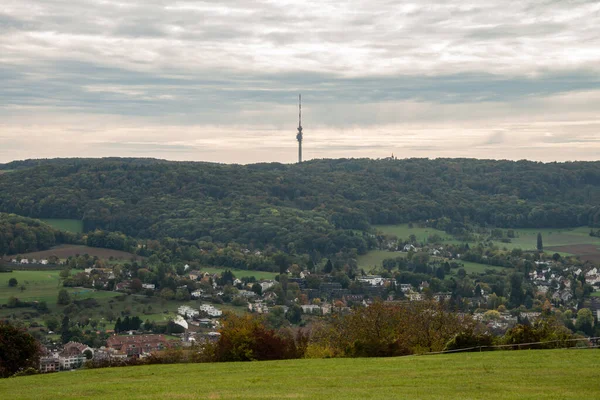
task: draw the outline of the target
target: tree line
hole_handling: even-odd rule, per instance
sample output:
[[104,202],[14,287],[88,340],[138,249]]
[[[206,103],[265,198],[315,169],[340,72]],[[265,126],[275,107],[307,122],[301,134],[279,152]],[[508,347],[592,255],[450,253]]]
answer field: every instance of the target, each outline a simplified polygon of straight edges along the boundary
[[[600,162],[550,163],[457,159],[439,159],[373,160],[365,159],[313,160],[300,165],[256,164],[247,166],[137,159],[112,159],[65,159],[13,162],[0,167],[14,169],[13,173],[0,175],[0,210],[34,218],[74,218],[83,220],[86,231],[100,230],[121,233],[135,238],[156,239],[171,238],[184,241],[226,243],[236,242],[250,249],[260,249],[270,246],[290,254],[332,255],[350,247],[360,254],[370,249],[368,237],[355,232],[367,232],[373,224],[391,224],[442,218],[461,223],[465,221],[502,228],[596,226],[600,225],[600,210],[595,199],[600,198]],[[103,238],[102,246],[125,246],[118,238]]]

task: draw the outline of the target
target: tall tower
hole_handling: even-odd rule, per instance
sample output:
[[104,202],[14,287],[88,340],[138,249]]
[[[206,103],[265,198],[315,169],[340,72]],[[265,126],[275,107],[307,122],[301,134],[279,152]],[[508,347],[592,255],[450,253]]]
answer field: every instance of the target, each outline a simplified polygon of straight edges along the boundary
[[299,121],[298,132],[296,137],[298,142],[299,147],[298,150],[298,162],[301,163],[302,161],[302,143],[303,137],[301,121],[301,94],[299,94]]

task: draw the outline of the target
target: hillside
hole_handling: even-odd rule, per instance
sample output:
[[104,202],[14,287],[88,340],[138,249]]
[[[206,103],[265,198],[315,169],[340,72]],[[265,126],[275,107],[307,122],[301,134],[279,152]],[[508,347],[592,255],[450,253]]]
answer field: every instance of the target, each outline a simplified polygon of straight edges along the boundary
[[600,221],[600,211],[596,200],[600,197],[600,162],[544,163],[464,159],[348,160],[316,160],[297,165],[268,164],[230,165],[194,162],[172,162],[148,159],[75,159],[31,160],[0,165],[0,169],[14,171],[0,176],[0,211],[36,218],[82,219],[85,231],[97,229],[122,232],[130,236],[156,239],[168,237],[190,240],[207,240],[224,243],[234,242],[260,248],[271,246],[290,253],[306,253],[333,254],[347,247],[364,254],[369,245],[367,238],[355,233],[369,230],[374,224],[393,224],[445,217],[459,225],[467,221],[499,227],[531,228],[597,225]]
[[289,398],[312,399],[526,399],[592,399],[600,396],[597,368],[600,363],[600,352],[593,350],[548,350],[544,351],[512,351],[379,359],[342,359],[296,360],[272,362],[163,365],[92,370],[0,380],[0,394],[9,399],[76,399],[81,398],[128,399],[181,398],[208,399],[279,399]]

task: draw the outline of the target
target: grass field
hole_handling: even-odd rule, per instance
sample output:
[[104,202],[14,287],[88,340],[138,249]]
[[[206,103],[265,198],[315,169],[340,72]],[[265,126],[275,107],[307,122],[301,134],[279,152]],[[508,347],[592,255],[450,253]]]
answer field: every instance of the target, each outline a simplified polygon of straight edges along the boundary
[[[53,255],[63,260],[72,256],[83,255],[87,254],[91,256],[96,256],[101,259],[107,259],[112,258],[116,260],[121,260],[128,261],[133,258],[140,259],[141,257],[134,254],[122,251],[102,248],[98,248],[81,245],[59,245],[48,250],[21,254],[21,257],[25,258],[46,259]],[[13,259],[15,256],[11,256]]]
[[0,391],[6,399],[71,399],[90,398],[113,399],[284,399],[288,398],[337,400],[360,399],[532,399],[596,399],[600,397],[600,382],[598,378],[600,352],[596,350],[548,350],[544,351],[510,351],[395,358],[298,360],[267,362],[239,363],[162,365],[92,370],[34,376],[0,380]]
[[510,249],[515,248],[520,248],[524,250],[536,250],[537,246],[537,234],[541,232],[543,241],[544,248],[556,246],[562,246],[584,244],[591,244],[600,246],[600,238],[589,236],[590,229],[586,227],[579,227],[577,228],[557,229],[553,228],[543,229],[518,229],[514,231],[518,237],[511,239],[511,243],[505,243],[497,242],[498,246]]
[[510,271],[510,268],[505,268],[496,266],[492,266],[468,261],[458,260],[456,261],[460,264],[463,264],[463,267],[468,274],[475,273],[484,273],[487,269],[493,270],[498,272],[501,271]]
[[[59,271],[14,271],[10,273],[0,273],[0,304],[7,304],[9,297],[16,297],[23,301],[46,301],[50,306],[56,303],[58,292],[61,288],[59,277]],[[92,289],[76,288],[66,288],[71,294],[73,299],[98,298],[107,298],[116,296],[117,294],[113,292],[97,291]],[[17,287],[8,287],[8,280],[13,277],[17,279],[18,283]],[[27,288],[23,291],[19,288],[23,285]]]
[[[236,278],[248,277],[253,276],[258,280],[263,279],[274,279],[278,275],[277,273],[261,271],[244,270],[234,269],[230,269],[233,274],[234,274]],[[227,268],[209,267],[202,267],[198,269],[203,272],[207,272],[212,274],[217,273],[221,273],[228,269]]]
[[414,225],[411,229],[408,224],[399,224],[397,225],[378,225],[374,226],[377,230],[387,234],[391,234],[396,236],[400,239],[408,239],[411,234],[416,235],[417,242],[422,243],[420,242],[426,243],[429,236],[435,234],[439,235],[444,242],[455,242],[454,237],[443,231],[432,228],[421,228]]
[[76,233],[83,233],[83,221],[75,219],[42,219],[40,220],[56,229],[69,232]]
[[373,267],[381,267],[383,260],[392,258],[401,257],[406,257],[406,253],[398,252],[393,252],[385,250],[373,250],[368,252],[364,255],[360,255],[357,260],[358,265],[360,268],[369,269]]

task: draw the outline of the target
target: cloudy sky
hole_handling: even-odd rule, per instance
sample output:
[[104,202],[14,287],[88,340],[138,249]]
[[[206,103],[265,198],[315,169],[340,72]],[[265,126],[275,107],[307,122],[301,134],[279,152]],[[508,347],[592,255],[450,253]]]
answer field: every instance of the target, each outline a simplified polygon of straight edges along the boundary
[[296,158],[297,94],[303,93],[304,158],[371,157],[460,157],[550,160],[600,160],[600,2],[596,0],[481,0],[473,1],[321,0],[317,2],[289,0],[223,0],[217,1],[153,0],[1,0],[0,5],[0,162],[26,158],[65,157],[135,156],[242,163],[266,161],[294,162]]

